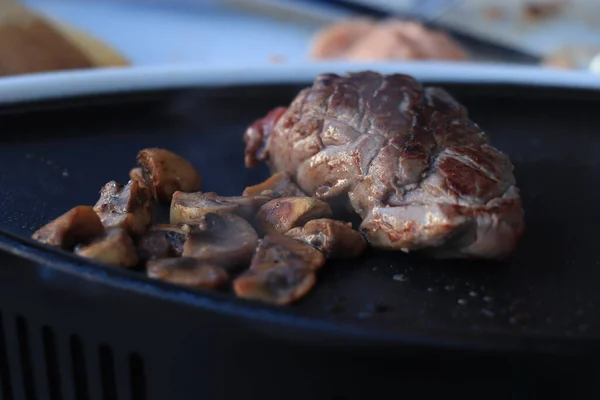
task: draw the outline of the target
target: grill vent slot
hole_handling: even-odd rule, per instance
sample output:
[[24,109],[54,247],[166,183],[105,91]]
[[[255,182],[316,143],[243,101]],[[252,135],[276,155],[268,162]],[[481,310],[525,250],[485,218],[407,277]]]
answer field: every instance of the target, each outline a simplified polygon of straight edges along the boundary
[[13,400],[13,394],[10,370],[8,360],[6,337],[3,319],[0,314],[0,378],[2,398],[5,400]]
[[28,329],[26,321],[21,315],[16,318],[16,324],[18,343],[21,365],[25,398],[28,400],[36,400],[35,387],[35,383],[33,375],[31,354]]
[[103,343],[99,348],[100,373],[102,385],[103,397],[104,400],[117,400],[117,392],[115,376],[115,370],[113,353],[110,347]]
[[76,400],[88,400],[88,385],[86,369],[86,365],[82,341],[77,335],[71,335],[70,340],[71,362],[72,374]]
[[[84,400],[98,399],[107,400],[146,400],[147,394],[144,360],[139,353],[115,353],[109,343],[102,343],[98,346],[87,346],[79,335],[64,336],[49,325],[40,326],[33,324],[20,315],[3,318],[0,313],[0,400],[24,399],[29,400],[61,400],[65,399]],[[93,393],[89,392],[94,387]]]
[[146,379],[145,375],[143,359],[140,355],[136,353],[132,353],[129,358],[129,362],[131,393],[131,400],[146,400]]
[[60,384],[60,367],[58,361],[56,339],[53,330],[47,326],[42,327],[42,337],[44,353],[44,358],[46,366],[46,376],[48,384],[49,393],[48,393],[50,400],[62,400],[62,396]]

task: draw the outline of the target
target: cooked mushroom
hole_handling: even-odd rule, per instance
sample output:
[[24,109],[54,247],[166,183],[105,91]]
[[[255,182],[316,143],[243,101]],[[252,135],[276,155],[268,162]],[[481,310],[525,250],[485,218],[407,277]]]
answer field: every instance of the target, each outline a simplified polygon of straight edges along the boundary
[[305,242],[319,249],[325,253],[328,258],[353,258],[357,257],[364,252],[367,247],[367,242],[363,235],[359,232],[353,229],[351,224],[330,219],[323,218],[309,221],[302,227],[296,227],[287,232],[286,236]]
[[105,230],[99,217],[90,206],[77,206],[39,229],[32,236],[33,239],[49,245],[66,249],[71,249],[76,244],[82,242],[86,242],[104,234]]
[[110,229],[119,227],[125,229],[132,234],[137,235],[143,233],[150,222],[152,217],[152,204],[150,191],[146,188],[141,187],[138,181],[134,180],[130,180],[125,187],[113,181],[108,182],[100,191],[100,198],[94,207],[94,211],[97,213],[106,229]]
[[107,231],[106,235],[93,241],[89,245],[84,245],[75,249],[75,253],[83,257],[92,259],[106,263],[110,265],[128,268],[136,265],[138,261],[138,257],[132,240],[127,231],[121,228],[115,228]]
[[129,178],[138,182],[141,188],[142,187],[147,187],[145,181],[143,174],[142,168],[138,167],[131,169],[129,173]]
[[197,226],[193,226],[184,245],[182,256],[187,257],[192,257],[206,263],[229,267],[234,267],[243,264],[248,264],[258,243],[258,237],[255,231],[247,221],[237,215],[209,213],[201,216]]
[[190,225],[182,224],[177,225],[171,224],[156,224],[151,226],[149,230],[141,236],[138,242],[137,248],[140,259],[146,260],[181,256],[187,236],[191,229]]
[[181,285],[213,289],[224,285],[228,280],[228,273],[221,267],[204,263],[194,258],[179,257],[177,258],[168,258],[150,261],[147,264],[147,275],[151,278],[157,279]]
[[263,234],[278,232],[284,234],[291,229],[297,226],[301,226],[312,219],[323,218],[328,218],[332,216],[332,211],[328,204],[315,198],[309,197],[285,197],[272,200],[262,206],[259,210],[256,217],[257,224]]
[[256,300],[278,305],[283,305],[291,303],[304,296],[314,285],[316,281],[316,277],[314,271],[309,268],[293,264],[289,264],[281,267],[260,271],[248,271],[236,278],[233,283],[233,287],[237,296],[241,298]]
[[243,196],[254,196],[259,195],[273,197],[282,197],[305,196],[307,195],[293,182],[290,174],[286,172],[277,172],[266,180],[256,185],[247,187],[243,192]]
[[170,203],[173,193],[177,191],[190,192],[199,191],[202,180],[200,175],[190,162],[178,155],[168,150],[157,148],[150,148],[140,151],[137,157],[137,161],[142,169],[142,173],[146,186],[150,188],[155,199],[160,202],[166,204]]
[[252,260],[250,270],[261,271],[281,267],[287,265],[294,265],[306,267],[312,270],[316,270],[322,267],[325,263],[325,257],[323,253],[315,248],[307,244],[289,237],[278,234],[269,234],[260,241]]
[[314,286],[316,278],[314,272],[325,264],[325,256],[320,251],[309,245],[288,237],[276,233],[265,236],[258,245],[249,270],[235,279],[233,285],[235,293],[239,297],[258,300],[275,304],[288,304],[302,297]]
[[226,213],[232,213],[247,219],[252,218],[261,206],[271,199],[269,196],[244,196],[222,197],[213,192],[201,193],[203,192],[189,193],[185,193],[177,191],[173,194],[170,211],[170,222],[173,224],[180,223],[195,224],[205,215],[209,213],[221,214]]

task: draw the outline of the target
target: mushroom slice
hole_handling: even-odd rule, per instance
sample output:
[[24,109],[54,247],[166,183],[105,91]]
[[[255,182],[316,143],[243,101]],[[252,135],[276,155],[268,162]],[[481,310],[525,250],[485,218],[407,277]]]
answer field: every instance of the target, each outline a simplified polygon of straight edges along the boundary
[[181,224],[179,223],[194,224],[200,222],[205,215],[211,213],[219,214],[228,213],[234,213],[240,206],[237,204],[221,199],[216,193],[210,192],[204,193],[200,192],[192,193],[187,193],[176,191],[172,197],[170,212],[170,220],[171,224]]
[[325,257],[323,253],[315,248],[307,244],[289,237],[278,234],[269,234],[260,241],[251,263],[250,270],[257,271],[263,271],[288,265],[295,265],[308,268],[314,271],[322,267],[325,263]]
[[143,171],[141,167],[137,167],[132,169],[131,169],[129,173],[129,178],[138,182],[140,187],[141,187],[145,188],[146,186],[145,179],[143,175]]
[[115,228],[107,231],[106,236],[97,239],[86,245],[76,247],[75,253],[83,257],[92,259],[106,263],[110,265],[128,268],[135,266],[138,262],[138,257],[132,240],[127,231],[121,228]]
[[75,244],[88,241],[103,235],[105,231],[103,224],[98,216],[90,206],[77,206],[39,229],[31,236],[35,240],[53,246],[65,249],[72,249]]
[[237,215],[209,213],[201,216],[197,226],[193,226],[184,245],[182,256],[187,257],[193,257],[205,263],[218,265],[226,267],[233,267],[243,264],[249,264],[258,242],[258,237],[255,231],[247,221]]
[[150,188],[155,199],[161,203],[168,204],[171,200],[173,193],[177,191],[192,192],[199,190],[202,182],[201,176],[190,162],[178,155],[168,150],[157,148],[142,149],[138,154],[137,161],[142,169],[142,173],[146,186]]
[[125,229],[132,234],[137,235],[143,233],[150,222],[152,217],[152,204],[150,191],[146,188],[140,186],[139,182],[135,180],[130,180],[124,187],[114,181],[109,182],[100,190],[100,198],[94,207],[94,211],[97,213],[106,229],[110,229],[119,227]]
[[258,195],[256,196],[239,196],[223,197],[228,201],[239,205],[239,207],[235,213],[240,216],[248,220],[254,220],[256,214],[260,207],[261,207],[273,198],[266,196]]
[[267,196],[252,196],[246,197],[242,196],[226,197],[222,197],[213,192],[207,192],[185,193],[177,191],[173,195],[170,211],[170,222],[173,224],[182,223],[193,224],[198,223],[203,216],[209,213],[221,214],[226,213],[232,213],[247,219],[251,218],[255,215],[257,210],[271,198]]
[[168,258],[150,261],[147,264],[147,273],[148,277],[186,286],[214,289],[223,286],[228,280],[228,273],[221,267],[204,263],[194,258],[179,257],[177,258]]
[[286,172],[278,172],[273,175],[263,182],[253,186],[246,187],[243,193],[243,196],[254,196],[259,195],[273,197],[282,197],[305,196],[307,195],[293,182],[290,174]]
[[322,218],[328,218],[332,216],[332,211],[328,204],[318,199],[310,197],[284,197],[269,201],[260,208],[256,217],[257,225],[263,234],[278,232],[284,234],[291,229],[297,226],[302,226],[307,222],[313,219]]
[[291,303],[302,297],[311,290],[316,281],[315,272],[309,268],[293,264],[289,264],[280,267],[261,271],[256,271],[250,270],[239,276],[234,280],[233,285],[234,290],[237,296],[241,298],[256,300],[272,304],[283,305]]
[[330,219],[323,218],[309,221],[302,227],[296,227],[287,232],[285,235],[309,244],[323,251],[328,258],[355,258],[362,254],[367,248],[367,242],[363,235],[359,232],[353,229],[351,224]]
[[156,224],[151,226],[149,230],[140,237],[137,247],[139,257],[144,260],[181,256],[184,244],[191,229],[190,225],[182,224],[177,225],[171,224]]

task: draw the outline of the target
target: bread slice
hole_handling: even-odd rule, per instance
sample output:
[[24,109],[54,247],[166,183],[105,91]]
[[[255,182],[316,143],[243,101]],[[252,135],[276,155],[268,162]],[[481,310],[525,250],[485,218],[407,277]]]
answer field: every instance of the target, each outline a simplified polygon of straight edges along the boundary
[[127,65],[127,61],[115,51],[84,33],[60,23],[53,22],[34,12],[12,0],[0,0],[0,76],[3,76],[63,70],[84,69],[97,67],[118,66]]
[[48,20],[52,25],[91,60],[95,67],[121,67],[130,65],[129,61],[117,51],[92,36],[86,32],[76,28],[54,20]]

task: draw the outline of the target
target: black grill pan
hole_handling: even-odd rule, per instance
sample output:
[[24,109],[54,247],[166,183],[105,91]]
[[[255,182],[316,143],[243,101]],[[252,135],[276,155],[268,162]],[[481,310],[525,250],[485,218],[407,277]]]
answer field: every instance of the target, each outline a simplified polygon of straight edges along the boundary
[[287,105],[302,86],[280,84],[202,88],[76,98],[0,106],[0,349],[0,375],[3,399],[155,399],[159,400],[243,398],[258,399],[322,399],[387,398],[386,390],[399,397],[415,389],[420,397],[437,391],[444,395],[473,393],[495,398],[532,398],[539,396],[575,398],[586,390],[595,390],[600,338],[600,241],[597,234],[600,223],[600,115],[597,111],[600,97],[597,91],[522,86],[441,84],[469,107],[471,116],[513,160],[526,211],[526,233],[515,255],[505,262],[439,261],[397,253],[372,253],[356,261],[330,263],[319,277],[317,287],[294,307],[276,308],[235,299],[230,293],[197,291],[151,281],[138,273],[105,267],[32,243],[28,238],[35,229],[77,204],[95,204],[100,187],[109,180],[125,181],[139,149],[154,146],[169,148],[192,161],[204,175],[204,189],[232,196],[267,176],[266,168],[244,169],[242,132],[248,124],[276,105]]

